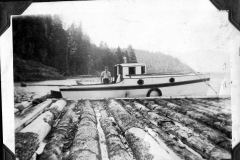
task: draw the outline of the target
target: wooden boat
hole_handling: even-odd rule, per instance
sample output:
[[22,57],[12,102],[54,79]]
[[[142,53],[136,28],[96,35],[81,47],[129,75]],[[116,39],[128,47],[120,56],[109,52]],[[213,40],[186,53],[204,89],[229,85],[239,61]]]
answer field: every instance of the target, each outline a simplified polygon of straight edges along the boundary
[[208,80],[210,82],[210,75],[197,73],[179,74],[146,74],[146,64],[142,63],[126,63],[122,64],[115,65],[114,80],[111,84],[85,84],[69,86],[61,86],[60,90],[64,98],[72,99],[97,98],[117,98],[134,97],[167,96],[188,96],[190,95],[205,96],[209,88]]

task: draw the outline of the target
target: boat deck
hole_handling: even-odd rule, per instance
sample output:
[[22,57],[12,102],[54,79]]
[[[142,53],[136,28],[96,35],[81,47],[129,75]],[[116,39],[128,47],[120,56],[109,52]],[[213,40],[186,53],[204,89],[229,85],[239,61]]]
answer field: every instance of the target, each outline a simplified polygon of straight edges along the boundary
[[[15,126],[16,136],[16,156],[22,159],[28,159],[32,158],[41,160],[50,159],[50,156],[62,157],[62,159],[107,160],[119,159],[120,158],[130,160],[155,159],[179,159],[183,160],[188,159],[194,160],[209,159],[230,159],[232,146],[231,135],[232,131],[231,110],[231,102],[230,98],[211,99],[195,98],[132,98],[124,99],[120,98],[112,99],[82,99],[77,101],[63,100],[44,97],[37,105],[33,105],[15,114],[15,124],[18,123],[18,127]],[[39,118],[45,114],[49,115],[42,119],[46,122],[41,125]],[[28,127],[34,124],[34,121],[38,121],[38,125],[34,128]],[[39,137],[45,137],[41,140]]]

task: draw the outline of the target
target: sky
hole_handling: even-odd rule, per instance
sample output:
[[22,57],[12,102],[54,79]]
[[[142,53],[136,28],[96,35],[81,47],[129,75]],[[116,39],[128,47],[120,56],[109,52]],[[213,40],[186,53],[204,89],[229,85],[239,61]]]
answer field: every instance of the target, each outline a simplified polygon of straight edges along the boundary
[[58,2],[33,4],[21,15],[38,14],[60,14],[66,28],[73,23],[77,24],[81,24],[84,31],[90,38],[92,43],[99,45],[101,41],[105,41],[110,48],[114,48],[118,47],[125,48],[131,44],[133,48],[168,54],[178,58],[185,63],[197,71],[210,72],[217,72],[229,70],[230,66],[230,56],[232,52],[237,52],[240,45],[240,32],[228,21],[228,11],[220,11],[208,0],[183,0],[179,1],[173,0],[161,0],[145,1],[137,0],[133,1],[129,0],[121,1],[105,1],[71,2]]

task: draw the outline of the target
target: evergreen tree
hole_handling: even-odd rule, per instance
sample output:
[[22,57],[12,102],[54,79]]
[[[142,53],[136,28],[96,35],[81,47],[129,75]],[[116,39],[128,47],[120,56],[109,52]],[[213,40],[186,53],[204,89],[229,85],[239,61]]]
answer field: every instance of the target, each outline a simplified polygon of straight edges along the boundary
[[131,45],[129,45],[127,49],[128,61],[128,63],[137,63],[137,59],[134,51]]
[[121,51],[120,47],[118,47],[115,53],[116,57],[116,61],[118,65],[119,64],[124,63],[124,58],[123,60],[124,54],[125,53]]

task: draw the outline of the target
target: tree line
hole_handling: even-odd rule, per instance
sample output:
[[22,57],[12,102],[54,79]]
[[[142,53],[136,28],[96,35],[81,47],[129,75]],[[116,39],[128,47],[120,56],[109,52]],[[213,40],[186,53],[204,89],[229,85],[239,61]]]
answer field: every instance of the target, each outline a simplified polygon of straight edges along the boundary
[[35,61],[54,68],[57,69],[60,74],[65,76],[84,75],[99,75],[104,68],[104,66],[108,66],[110,71],[113,72],[114,65],[125,62],[124,61],[123,57],[126,57],[127,63],[136,63],[137,59],[133,48],[130,44],[127,49],[122,49],[119,47],[112,49],[111,50],[105,42],[101,42],[99,46],[92,44],[90,38],[87,34],[83,32],[82,25],[80,24],[76,25],[75,22],[66,29],[64,29],[64,24],[60,16],[56,15],[38,15],[34,16],[15,17],[12,19],[13,29],[13,51],[14,57],[29,61]]
[[141,62],[147,64],[147,72],[150,73],[187,73],[194,72],[194,70],[186,64],[185,64],[178,59],[170,55],[167,55],[160,52],[151,52],[143,50],[138,50],[136,49],[135,51],[137,59]]

